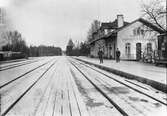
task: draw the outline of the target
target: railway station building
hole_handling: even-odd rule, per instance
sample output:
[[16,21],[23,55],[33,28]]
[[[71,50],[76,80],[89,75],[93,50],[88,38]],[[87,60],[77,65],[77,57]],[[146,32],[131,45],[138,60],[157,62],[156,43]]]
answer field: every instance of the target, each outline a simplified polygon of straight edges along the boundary
[[[93,41],[90,42],[91,50],[90,55],[93,57],[97,57],[97,54],[100,48],[101,49],[104,51],[104,57],[106,58],[115,59],[115,52],[117,47],[120,50],[121,54],[121,59],[128,60],[140,60],[147,55],[147,57],[149,53],[150,57],[154,56],[153,55],[153,51],[158,49],[157,46],[158,46],[157,37],[159,34],[163,33],[163,30],[160,29],[156,26],[149,22],[144,19],[140,18],[130,23],[124,21],[124,19],[123,15],[117,15],[117,19],[113,22],[109,23],[102,23],[100,28],[99,32],[93,33],[93,37],[94,37]],[[103,34],[99,34],[100,30],[104,33]]]
[[[97,52],[98,54],[99,49],[102,49],[104,53],[104,57],[107,58],[111,58],[109,59],[115,58],[115,52],[117,43],[116,39],[116,35],[114,34],[111,35],[111,33],[115,32],[117,30],[122,27],[126,26],[128,23],[129,25],[129,23],[123,20],[123,15],[117,15],[117,19],[116,19],[112,22],[105,22],[101,23],[100,29],[93,33],[92,36],[93,39],[90,42],[91,49],[90,50],[90,55],[93,57],[98,57]],[[109,36],[110,35],[112,36]]]

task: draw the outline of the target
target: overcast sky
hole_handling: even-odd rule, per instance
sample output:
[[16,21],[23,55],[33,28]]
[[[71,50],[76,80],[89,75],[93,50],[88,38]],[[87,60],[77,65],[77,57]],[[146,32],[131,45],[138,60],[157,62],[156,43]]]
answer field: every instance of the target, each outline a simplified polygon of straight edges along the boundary
[[52,45],[61,47],[64,49],[70,37],[75,42],[76,40],[81,41],[86,40],[87,32],[90,27],[91,22],[95,19],[102,21],[113,21],[116,17],[117,14],[123,14],[126,21],[133,21],[141,16],[140,4],[139,0],[0,0],[0,6],[6,6],[8,11],[10,11],[10,15],[14,26],[18,31],[20,31],[25,38],[28,44],[37,45],[43,44],[44,45]]

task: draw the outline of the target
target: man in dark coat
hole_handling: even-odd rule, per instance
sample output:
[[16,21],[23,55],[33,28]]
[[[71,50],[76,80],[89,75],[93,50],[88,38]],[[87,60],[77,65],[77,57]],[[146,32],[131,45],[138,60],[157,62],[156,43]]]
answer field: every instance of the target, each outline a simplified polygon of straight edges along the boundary
[[121,54],[118,48],[117,47],[116,54],[116,62],[120,62],[120,56]]
[[103,63],[103,54],[104,54],[102,50],[99,50],[98,54],[100,62],[101,63]]

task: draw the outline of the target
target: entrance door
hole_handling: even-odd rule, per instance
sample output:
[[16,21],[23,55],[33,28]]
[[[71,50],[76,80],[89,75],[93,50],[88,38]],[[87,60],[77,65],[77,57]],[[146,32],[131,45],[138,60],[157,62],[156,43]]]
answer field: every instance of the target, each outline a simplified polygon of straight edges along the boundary
[[131,57],[131,44],[130,43],[126,43],[125,46],[125,53],[128,59],[132,58]]
[[109,44],[109,58],[112,59],[113,57],[112,51],[113,49],[111,44]]
[[137,43],[136,46],[136,60],[141,60],[141,43]]

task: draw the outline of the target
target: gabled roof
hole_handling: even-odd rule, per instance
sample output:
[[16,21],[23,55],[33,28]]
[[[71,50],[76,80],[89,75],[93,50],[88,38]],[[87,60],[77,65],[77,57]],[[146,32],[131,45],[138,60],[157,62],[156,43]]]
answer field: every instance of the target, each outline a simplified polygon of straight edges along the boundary
[[[116,19],[112,22],[107,22],[101,23],[101,27],[102,31],[104,29],[117,29],[118,27],[118,20]],[[130,23],[125,21],[124,22],[124,26],[128,25]]]
[[159,28],[155,25],[146,20],[142,18],[139,18],[130,23],[126,22],[124,22],[124,26],[120,28],[118,28],[117,22],[117,18],[115,21],[107,23],[103,23],[101,24],[101,28],[99,29],[116,29],[112,32],[111,32],[107,35],[106,35],[103,37],[96,40],[91,41],[90,43],[96,42],[97,41],[101,39],[105,39],[111,36],[115,36],[117,32],[118,32],[123,29],[133,24],[138,21],[142,23],[148,27],[154,30],[155,31],[159,32],[160,34],[165,33],[165,31]]
[[146,20],[142,18],[138,18],[140,19],[138,20],[147,26],[160,33],[164,33],[165,31],[159,28],[155,25]]
[[155,25],[146,20],[142,18],[140,18],[136,19],[136,20],[121,28],[117,30],[117,32],[133,24],[138,21],[142,23],[148,27],[154,30],[155,31],[159,32],[160,33],[164,33],[165,31],[159,28]]

